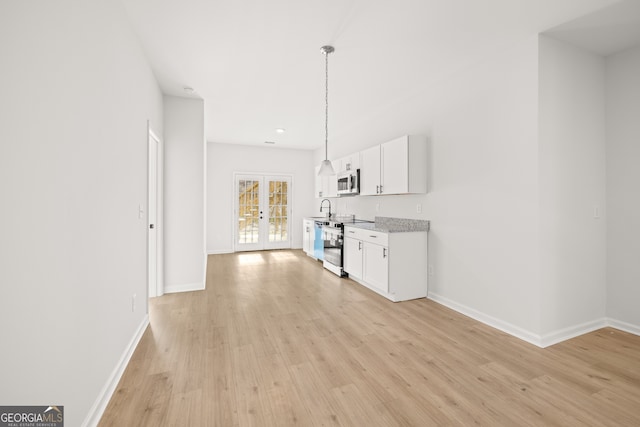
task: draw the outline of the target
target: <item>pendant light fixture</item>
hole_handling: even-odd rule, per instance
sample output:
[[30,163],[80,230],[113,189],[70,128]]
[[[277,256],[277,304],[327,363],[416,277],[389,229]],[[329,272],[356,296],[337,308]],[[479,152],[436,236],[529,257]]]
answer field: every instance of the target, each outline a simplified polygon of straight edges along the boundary
[[328,57],[330,53],[334,52],[334,47],[328,45],[321,47],[321,51],[325,56],[325,160],[322,161],[318,175],[325,176],[336,175],[332,165],[330,160],[328,160],[328,91]]

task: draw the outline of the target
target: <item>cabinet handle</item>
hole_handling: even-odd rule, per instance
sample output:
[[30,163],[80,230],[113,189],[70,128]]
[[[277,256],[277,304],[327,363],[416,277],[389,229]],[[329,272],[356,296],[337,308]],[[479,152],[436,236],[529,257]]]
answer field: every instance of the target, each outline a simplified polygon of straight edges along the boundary
[[368,236],[372,238],[376,238],[379,236],[373,235]]
[[359,246],[358,250],[360,251],[362,248],[362,243],[363,242],[359,241]]
[[384,193],[383,192],[383,187],[384,186],[380,185],[380,194]]
[[354,234],[355,232],[350,230],[347,232]]
[[385,248],[383,248],[383,258],[386,258],[387,256],[387,249]]
[[376,187],[376,194],[379,194],[380,193],[379,189],[380,187],[378,184]]

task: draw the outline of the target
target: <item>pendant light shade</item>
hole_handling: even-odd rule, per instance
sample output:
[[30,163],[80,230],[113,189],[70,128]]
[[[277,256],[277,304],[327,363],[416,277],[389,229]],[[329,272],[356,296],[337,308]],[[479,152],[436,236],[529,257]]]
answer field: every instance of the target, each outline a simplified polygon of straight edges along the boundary
[[330,53],[334,52],[335,49],[331,46],[322,46],[321,51],[325,56],[325,159],[321,164],[320,169],[318,173],[319,176],[330,176],[336,174],[330,160],[328,160],[328,57]]
[[331,162],[327,159],[326,159],[322,161],[319,172],[318,173],[319,176],[329,176],[334,175],[336,174],[334,170]]

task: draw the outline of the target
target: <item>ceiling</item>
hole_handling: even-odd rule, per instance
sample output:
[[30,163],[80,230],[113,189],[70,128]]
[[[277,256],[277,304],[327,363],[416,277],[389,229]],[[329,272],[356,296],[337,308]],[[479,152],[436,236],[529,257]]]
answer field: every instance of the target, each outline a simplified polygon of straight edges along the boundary
[[[205,103],[206,137],[207,141],[264,146],[265,141],[276,142],[269,147],[316,149],[324,145],[324,56],[319,50],[328,43],[337,49],[329,57],[329,138],[346,133],[350,126],[372,117],[382,108],[434,84],[443,76],[482,59],[486,52],[507,47],[520,40],[616,4],[619,0],[393,0],[326,0],[322,1],[288,0],[122,0],[164,94],[203,98]],[[186,94],[183,87],[192,87],[196,93]],[[275,128],[285,128],[285,133],[277,134]],[[640,0],[625,0],[637,5]]]
[[583,48],[599,55],[606,56],[625,50],[640,44],[640,0],[626,0],[560,25],[545,32],[545,34]]

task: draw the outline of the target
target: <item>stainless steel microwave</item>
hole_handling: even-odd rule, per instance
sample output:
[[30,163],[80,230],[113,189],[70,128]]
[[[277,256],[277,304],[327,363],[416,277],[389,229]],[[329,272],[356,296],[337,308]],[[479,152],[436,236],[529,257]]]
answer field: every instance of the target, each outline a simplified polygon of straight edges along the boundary
[[355,170],[349,170],[338,173],[337,180],[337,193],[339,196],[346,195],[355,195],[359,194],[360,190],[360,168]]

